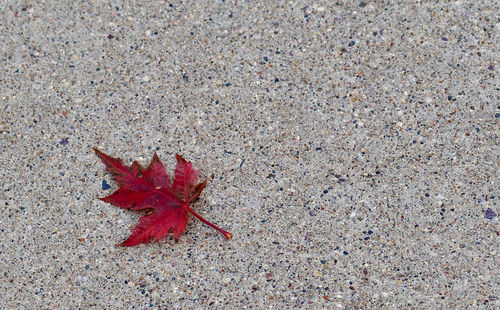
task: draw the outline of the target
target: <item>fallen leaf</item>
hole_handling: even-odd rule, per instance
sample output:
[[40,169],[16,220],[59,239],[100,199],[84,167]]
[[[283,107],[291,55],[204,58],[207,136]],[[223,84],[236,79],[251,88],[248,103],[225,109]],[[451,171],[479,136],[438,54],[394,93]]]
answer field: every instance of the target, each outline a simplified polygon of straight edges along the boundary
[[176,155],[177,163],[173,184],[170,184],[170,177],[166,174],[166,170],[156,153],[148,167],[144,168],[135,160],[130,166],[126,166],[120,158],[114,158],[101,152],[97,148],[92,148],[106,166],[106,170],[112,174],[114,179],[119,184],[120,188],[108,196],[100,199],[105,202],[125,209],[136,210],[150,209],[151,211],[148,215],[142,216],[139,220],[139,224],[132,230],[132,234],[120,245],[125,246],[131,246],[149,242],[153,237],[156,242],[172,231],[176,241],[185,230],[189,212],[206,224],[222,233],[227,239],[231,239],[232,234],[218,227],[204,219],[189,207],[190,203],[197,199],[206,185],[206,181],[195,185],[198,180],[199,171],[192,168],[192,164],[183,159],[180,155]]

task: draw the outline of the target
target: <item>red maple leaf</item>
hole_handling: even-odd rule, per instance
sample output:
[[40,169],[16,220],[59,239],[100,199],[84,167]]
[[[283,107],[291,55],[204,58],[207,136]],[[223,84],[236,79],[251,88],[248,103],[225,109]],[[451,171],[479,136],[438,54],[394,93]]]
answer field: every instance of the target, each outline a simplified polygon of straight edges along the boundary
[[103,153],[94,147],[93,149],[106,166],[106,170],[112,174],[115,181],[120,185],[119,189],[110,195],[100,199],[105,202],[126,209],[135,210],[152,209],[151,213],[139,219],[139,224],[132,230],[132,234],[120,245],[125,246],[132,246],[142,243],[147,243],[153,238],[158,241],[172,230],[175,240],[185,231],[189,212],[206,224],[219,231],[228,239],[232,237],[231,233],[221,229],[203,218],[190,208],[189,204],[199,196],[206,185],[206,181],[195,185],[198,179],[199,171],[192,168],[192,164],[176,153],[177,165],[172,186],[163,164],[155,153],[150,164],[147,168],[143,168],[138,162],[134,161],[130,166],[126,166],[120,158],[114,158]]

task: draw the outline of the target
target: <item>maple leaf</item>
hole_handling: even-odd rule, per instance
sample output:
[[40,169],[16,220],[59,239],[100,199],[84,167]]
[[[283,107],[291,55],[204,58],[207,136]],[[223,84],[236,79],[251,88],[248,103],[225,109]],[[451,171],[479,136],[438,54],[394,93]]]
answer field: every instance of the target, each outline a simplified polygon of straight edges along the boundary
[[206,185],[206,180],[196,185],[198,179],[199,171],[192,168],[192,164],[176,154],[177,164],[173,184],[170,184],[170,179],[163,164],[155,153],[151,162],[147,168],[143,168],[136,160],[130,166],[126,166],[120,158],[114,158],[96,149],[92,148],[106,166],[106,170],[112,174],[114,179],[121,186],[117,191],[100,200],[125,209],[135,210],[152,209],[151,213],[139,219],[139,224],[132,230],[132,234],[120,246],[132,246],[142,243],[148,243],[153,237],[157,242],[171,231],[176,241],[185,230],[189,212],[206,224],[222,233],[228,239],[232,239],[232,234],[212,224],[199,215],[189,207],[190,203],[197,199]]

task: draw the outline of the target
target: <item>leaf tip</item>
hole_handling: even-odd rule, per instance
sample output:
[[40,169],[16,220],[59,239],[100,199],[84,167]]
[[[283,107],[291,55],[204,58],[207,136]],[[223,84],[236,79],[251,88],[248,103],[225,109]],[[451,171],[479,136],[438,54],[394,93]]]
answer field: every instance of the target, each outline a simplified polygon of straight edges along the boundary
[[134,240],[130,240],[130,236],[128,239],[119,244],[118,245],[118,246],[123,247],[129,247],[137,245],[141,243],[142,242],[134,242]]
[[186,161],[181,155],[177,154],[175,156],[178,162],[178,163],[182,163],[182,164],[186,163]]

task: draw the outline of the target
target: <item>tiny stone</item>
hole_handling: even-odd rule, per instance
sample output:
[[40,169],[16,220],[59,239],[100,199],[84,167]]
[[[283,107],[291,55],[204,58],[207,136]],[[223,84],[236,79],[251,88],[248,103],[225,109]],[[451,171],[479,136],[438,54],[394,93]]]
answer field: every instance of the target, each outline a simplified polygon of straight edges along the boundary
[[107,181],[103,179],[102,182],[102,188],[103,190],[107,190],[111,188],[111,187],[107,182]]
[[485,218],[488,219],[494,219],[492,218],[496,217],[496,215],[491,208],[487,208],[487,209],[485,213]]

